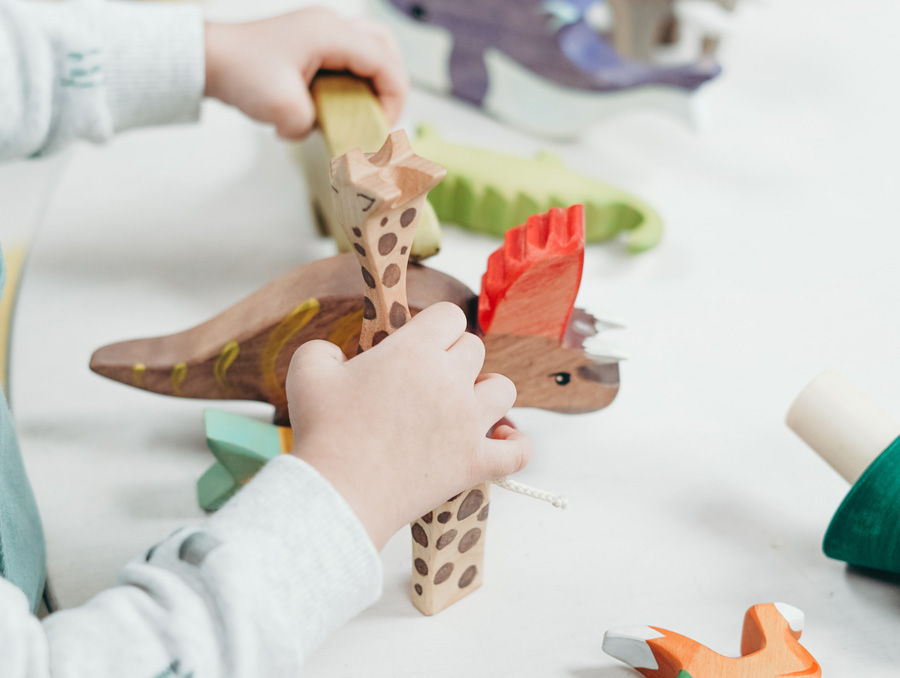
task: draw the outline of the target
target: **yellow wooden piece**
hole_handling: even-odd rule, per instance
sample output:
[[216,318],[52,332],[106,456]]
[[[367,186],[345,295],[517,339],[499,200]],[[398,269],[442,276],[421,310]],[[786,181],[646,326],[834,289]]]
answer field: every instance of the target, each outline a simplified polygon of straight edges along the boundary
[[22,273],[27,250],[25,245],[4,247],[3,254],[5,258],[6,272],[5,286],[0,297],[0,386],[8,394],[8,375],[11,346],[11,336],[14,305],[20,277]]
[[187,366],[185,362],[180,362],[173,366],[170,379],[174,396],[183,396],[182,385],[187,377]]
[[[350,75],[329,74],[316,77],[311,89],[316,108],[320,132],[296,147],[296,154],[304,168],[314,209],[321,229],[335,240],[341,253],[351,251],[351,246],[336,216],[332,199],[328,168],[332,159],[358,147],[365,153],[374,153],[382,147],[390,131],[381,105],[366,82]],[[426,203],[421,213],[418,230],[410,251],[410,258],[415,262],[436,254],[440,248],[440,225],[433,208]]]
[[338,346],[342,351],[347,352],[346,345],[352,338],[358,334],[362,325],[363,317],[363,309],[359,309],[343,316],[336,321],[332,330],[328,337],[328,341]]
[[216,360],[214,367],[214,375],[217,383],[223,391],[228,389],[227,378],[227,371],[232,364],[237,358],[240,352],[240,347],[237,341],[232,340],[225,345],[222,352]]
[[132,382],[135,387],[142,388],[143,386],[143,378],[146,372],[146,368],[145,364],[141,363],[135,363],[133,367],[132,374]]
[[278,430],[282,453],[289,453],[293,447],[293,436],[291,428],[286,426],[279,426]]
[[318,299],[312,298],[301,303],[286,316],[272,332],[262,353],[261,360],[261,370],[264,381],[268,389],[274,394],[283,393],[283,389],[275,372],[276,360],[280,352],[287,342],[309,322],[319,312],[320,306]]

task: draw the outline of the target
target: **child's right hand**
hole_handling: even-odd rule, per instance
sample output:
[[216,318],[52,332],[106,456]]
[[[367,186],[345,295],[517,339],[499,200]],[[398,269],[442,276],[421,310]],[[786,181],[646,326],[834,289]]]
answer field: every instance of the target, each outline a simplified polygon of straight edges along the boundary
[[376,347],[348,361],[338,347],[322,340],[305,343],[294,355],[287,378],[287,390],[295,444],[292,453],[311,464],[339,491],[357,514],[379,551],[397,530],[469,486],[518,472],[531,460],[531,442],[524,434],[507,426],[499,426],[491,440],[485,434],[511,409],[516,397],[515,385],[502,375],[479,376],[484,360],[483,342],[466,331],[466,317],[456,305],[443,302],[427,308]]

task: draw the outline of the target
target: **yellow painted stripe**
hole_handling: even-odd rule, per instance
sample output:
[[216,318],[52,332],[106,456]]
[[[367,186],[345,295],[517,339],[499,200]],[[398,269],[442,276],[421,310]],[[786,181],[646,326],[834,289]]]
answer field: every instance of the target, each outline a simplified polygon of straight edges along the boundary
[[222,390],[228,390],[227,375],[227,371],[232,364],[237,358],[240,352],[240,347],[237,341],[230,341],[224,346],[222,351],[214,365],[214,375],[217,383]]
[[279,384],[275,370],[276,360],[280,352],[290,339],[313,319],[320,309],[319,301],[313,297],[303,302],[283,318],[279,324],[272,332],[262,353],[261,360],[261,371],[264,382],[270,393],[274,395],[284,392],[283,386]]
[[146,371],[146,366],[142,363],[137,363],[133,366],[132,381],[134,386],[139,388],[143,388],[143,378]]
[[282,453],[289,453],[293,447],[293,435],[291,427],[283,426],[279,426],[278,429]]
[[0,255],[5,257],[6,273],[5,288],[0,296],[0,386],[7,390],[7,397],[9,397],[8,388],[8,371],[11,347],[10,343],[14,308],[14,302],[27,251],[25,245],[7,246]]
[[336,345],[343,350],[348,341],[360,332],[363,319],[363,309],[358,309],[347,314],[338,319],[333,328],[327,340]]
[[186,363],[182,362],[175,365],[172,370],[171,377],[171,382],[173,394],[177,396],[183,396],[182,386],[187,374],[187,368]]

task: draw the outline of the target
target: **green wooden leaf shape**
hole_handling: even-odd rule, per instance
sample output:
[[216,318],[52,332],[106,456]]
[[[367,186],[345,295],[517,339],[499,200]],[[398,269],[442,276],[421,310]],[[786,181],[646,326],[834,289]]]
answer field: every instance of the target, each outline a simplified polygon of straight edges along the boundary
[[441,221],[453,223],[471,230],[501,237],[511,228],[525,222],[529,216],[557,207],[585,204],[586,242],[600,242],[623,236],[628,250],[634,254],[655,247],[662,235],[662,222],[658,214],[648,205],[630,194],[591,178],[573,172],[556,156],[543,152],[534,158],[518,157],[484,149],[449,144],[427,126],[421,126],[413,145],[417,153],[445,167],[447,171],[446,179],[429,193],[428,199]]
[[197,485],[198,501],[201,508],[208,511],[217,510],[247,481],[255,475],[268,461],[282,453],[281,440],[277,426],[215,409],[205,409],[204,416],[208,446],[218,461],[200,477]]
[[829,526],[824,539],[823,550],[829,557],[859,566],[896,573],[900,573],[900,437],[875,459],[853,486],[838,509]]

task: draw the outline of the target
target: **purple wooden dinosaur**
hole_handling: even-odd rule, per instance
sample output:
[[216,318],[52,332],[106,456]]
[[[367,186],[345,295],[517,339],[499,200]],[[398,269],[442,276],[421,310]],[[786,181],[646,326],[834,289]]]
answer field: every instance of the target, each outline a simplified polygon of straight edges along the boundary
[[598,92],[615,92],[651,85],[669,87],[689,92],[718,75],[721,69],[712,58],[703,58],[695,63],[671,67],[661,67],[623,59],[585,20],[585,11],[590,3],[585,0],[566,0],[571,15],[561,22],[549,9],[550,3],[534,0],[378,0],[383,3],[387,2],[406,16],[419,22],[443,27],[452,34],[453,42],[449,65],[453,95],[478,105],[482,103],[489,86],[489,76],[485,58],[487,50],[496,50],[537,75],[564,86],[579,90]]

